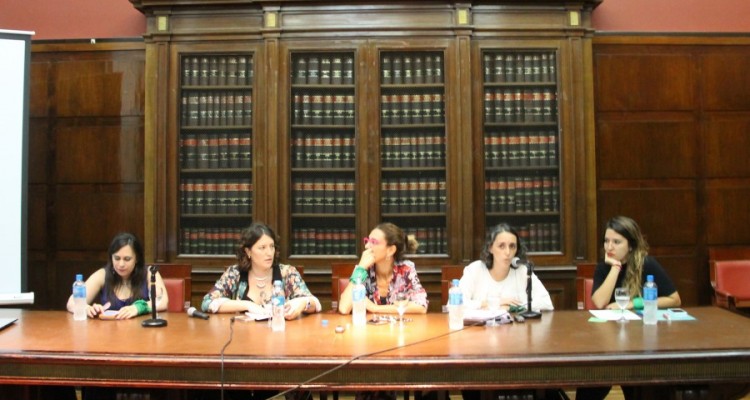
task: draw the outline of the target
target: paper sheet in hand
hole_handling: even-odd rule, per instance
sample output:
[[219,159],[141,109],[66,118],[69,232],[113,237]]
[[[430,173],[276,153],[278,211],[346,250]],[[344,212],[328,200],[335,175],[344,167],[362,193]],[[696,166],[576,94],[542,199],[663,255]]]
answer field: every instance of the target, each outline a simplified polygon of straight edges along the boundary
[[[589,310],[591,314],[600,319],[605,320],[611,321],[615,321],[620,319],[622,314],[620,310],[613,310],[605,309],[603,310]],[[639,320],[641,319],[638,315],[633,312],[629,310],[625,310],[624,313],[626,320]]]

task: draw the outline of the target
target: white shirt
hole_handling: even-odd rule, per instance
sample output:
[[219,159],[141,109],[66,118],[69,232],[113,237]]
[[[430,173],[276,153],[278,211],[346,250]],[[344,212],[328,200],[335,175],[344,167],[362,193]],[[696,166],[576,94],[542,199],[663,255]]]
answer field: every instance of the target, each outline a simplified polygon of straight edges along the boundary
[[[464,306],[469,309],[479,309],[487,300],[489,293],[497,293],[503,298],[515,298],[525,305],[527,301],[526,287],[527,283],[527,270],[524,265],[516,269],[511,268],[506,278],[500,282],[493,280],[489,270],[481,260],[477,260],[465,267],[459,285],[463,294]],[[536,274],[532,274],[532,309],[536,311],[541,310],[554,310],[550,295]]]

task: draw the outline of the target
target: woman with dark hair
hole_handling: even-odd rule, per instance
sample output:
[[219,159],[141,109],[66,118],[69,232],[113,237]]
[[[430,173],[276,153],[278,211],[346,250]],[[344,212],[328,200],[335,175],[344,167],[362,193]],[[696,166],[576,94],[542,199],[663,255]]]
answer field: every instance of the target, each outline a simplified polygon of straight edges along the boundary
[[614,288],[619,287],[627,287],[633,299],[628,305],[628,309],[642,309],[643,305],[641,295],[642,287],[647,275],[653,275],[658,289],[658,308],[679,307],[681,303],[680,296],[671,280],[662,267],[655,258],[648,256],[648,245],[638,225],[633,219],[623,216],[618,216],[609,220],[606,225],[603,242],[605,256],[603,261],[598,263],[595,271],[591,297],[595,305],[599,308],[619,309],[614,298]]
[[[151,312],[150,291],[151,272],[146,270],[142,245],[134,234],[127,233],[120,233],[113,238],[108,250],[109,259],[104,267],[96,271],[86,280],[87,298],[87,314],[89,318],[95,318],[107,310],[118,311],[114,318],[119,319],[126,319]],[[156,275],[157,311],[166,311],[168,304],[168,296],[161,276],[157,271]],[[68,299],[67,308],[72,313],[74,309],[74,300],[72,296]]]
[[[368,237],[364,238],[365,248],[358,264],[352,273],[351,282],[361,281],[365,287],[366,295],[366,308],[368,312],[381,314],[390,313],[394,314],[398,313],[395,303],[397,293],[406,292],[409,300],[405,313],[426,313],[428,305],[427,295],[418,278],[414,263],[403,258],[405,253],[414,254],[419,244],[413,236],[406,236],[401,228],[391,223],[381,223],[372,230]],[[352,286],[350,283],[341,295],[339,301],[339,313],[348,314],[352,309]]]
[[271,228],[262,223],[254,223],[243,230],[237,252],[237,264],[230,266],[217,281],[212,289],[203,297],[202,310],[217,313],[250,312],[256,314],[269,314],[274,280],[282,280],[285,292],[285,319],[294,319],[304,313],[308,314],[321,311],[321,305],[317,298],[312,295],[296,268],[292,266],[279,263],[277,247],[278,238]]
[[[491,229],[488,234],[479,260],[473,262],[464,268],[464,272],[459,284],[464,297],[464,306],[468,309],[488,308],[488,299],[494,297],[499,299],[499,306],[508,309],[515,306],[523,306],[526,302],[527,273],[526,266],[513,267],[511,264],[513,257],[526,258],[526,250],[516,230],[506,223],[501,223]],[[554,309],[549,293],[536,275],[532,273],[532,308],[539,310],[550,310]]]

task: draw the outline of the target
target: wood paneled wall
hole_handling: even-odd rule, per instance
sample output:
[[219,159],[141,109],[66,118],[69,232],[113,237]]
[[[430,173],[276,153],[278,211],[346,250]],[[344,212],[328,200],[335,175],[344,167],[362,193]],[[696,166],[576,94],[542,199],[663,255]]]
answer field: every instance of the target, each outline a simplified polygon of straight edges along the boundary
[[627,215],[637,220],[651,247],[651,251],[665,267],[675,282],[685,305],[710,304],[711,289],[708,280],[707,246],[750,244],[750,156],[750,74],[750,41],[747,37],[629,36],[601,36],[594,39],[597,193],[597,218],[601,227],[613,215]]
[[[750,39],[741,37],[710,37],[602,36],[595,38],[594,57],[596,112],[597,219],[600,226],[611,216],[621,214],[636,218],[647,236],[653,252],[675,280],[686,305],[709,304],[711,291],[708,281],[707,246],[750,244],[750,119]],[[143,131],[145,47],[141,41],[89,44],[71,43],[33,44],[32,55],[29,179],[29,283],[36,296],[36,308],[63,309],[75,273],[89,274],[106,262],[106,249],[113,235],[124,230],[143,236]],[[326,277],[310,277],[312,286],[324,290]],[[196,285],[193,300],[200,300],[200,285]],[[439,277],[424,277],[427,282],[439,282]]]
[[105,263],[110,239],[119,231],[128,231],[143,237],[143,167],[145,47],[141,41],[91,44],[87,43],[60,43],[36,44],[32,45],[29,157],[29,223],[28,227],[29,287],[35,294],[35,309],[64,309],[76,273],[90,274]]

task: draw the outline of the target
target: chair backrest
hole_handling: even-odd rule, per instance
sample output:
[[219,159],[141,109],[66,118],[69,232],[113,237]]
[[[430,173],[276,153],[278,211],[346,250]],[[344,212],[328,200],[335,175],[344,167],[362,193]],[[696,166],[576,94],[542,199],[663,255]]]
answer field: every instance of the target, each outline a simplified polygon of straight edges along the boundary
[[709,265],[710,283],[713,288],[716,288],[716,279],[715,262],[723,260],[750,260],[750,246],[714,246],[709,248]]
[[448,302],[448,293],[453,279],[459,279],[463,276],[464,265],[443,265],[441,268],[441,297],[442,305],[446,305]]
[[332,306],[334,310],[337,309],[338,300],[345,289],[349,282],[349,279],[353,271],[356,264],[352,263],[331,263],[331,294]]
[[151,263],[159,267],[159,275],[161,275],[168,293],[169,299],[168,312],[180,312],[184,311],[185,304],[191,302],[192,288],[192,280],[191,276],[192,270],[192,264],[157,263]]
[[750,259],[743,260],[724,260],[714,261],[716,276],[716,289],[739,298],[750,299]]
[[597,309],[591,298],[593,285],[593,277],[596,266],[594,263],[582,263],[577,265],[577,276],[576,280],[577,294],[577,308],[586,310]]

